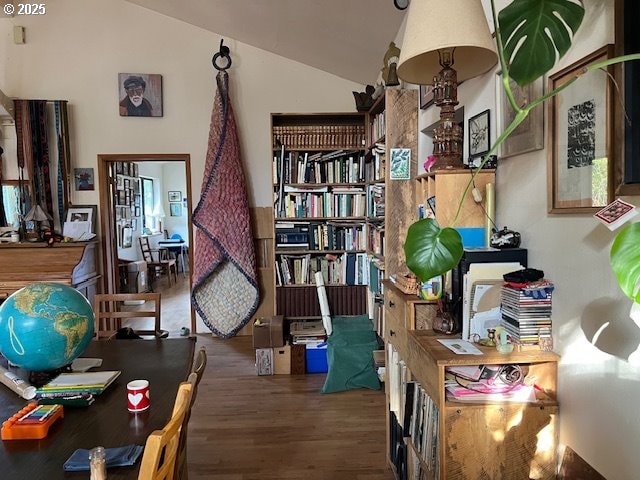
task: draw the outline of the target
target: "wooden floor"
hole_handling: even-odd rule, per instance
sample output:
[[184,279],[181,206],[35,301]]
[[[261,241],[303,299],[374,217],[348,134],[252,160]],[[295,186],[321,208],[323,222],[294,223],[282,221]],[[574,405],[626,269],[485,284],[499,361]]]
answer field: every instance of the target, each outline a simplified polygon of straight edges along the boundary
[[394,477],[385,463],[385,419],[384,392],[362,389],[330,394],[320,394],[325,374],[256,376],[254,364],[255,360],[251,337],[238,337],[228,340],[220,340],[208,334],[198,334],[197,348],[203,346],[207,349],[208,363],[191,416],[188,439],[189,480],[390,480]]

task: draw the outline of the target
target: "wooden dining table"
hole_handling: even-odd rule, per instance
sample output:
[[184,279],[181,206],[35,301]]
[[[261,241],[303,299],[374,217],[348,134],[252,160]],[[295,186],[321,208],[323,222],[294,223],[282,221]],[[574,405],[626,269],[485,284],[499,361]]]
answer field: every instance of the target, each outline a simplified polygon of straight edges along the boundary
[[[162,428],[170,419],[179,383],[186,380],[192,367],[196,337],[175,339],[92,341],[81,357],[100,358],[104,361],[98,370],[121,370],[120,376],[88,407],[64,407],[64,418],[57,420],[51,427],[47,436],[40,440],[3,440],[0,449],[0,478],[4,480],[26,480],[89,479],[89,471],[67,472],[63,471],[63,464],[77,448],[90,449],[99,445],[106,448],[133,445],[144,445],[148,436],[151,432]],[[147,379],[150,384],[150,409],[140,413],[130,413],[127,409],[127,382],[136,379]],[[5,421],[29,402],[0,384],[0,421]],[[137,479],[140,463],[139,459],[134,466],[109,468],[107,472],[107,479]]]

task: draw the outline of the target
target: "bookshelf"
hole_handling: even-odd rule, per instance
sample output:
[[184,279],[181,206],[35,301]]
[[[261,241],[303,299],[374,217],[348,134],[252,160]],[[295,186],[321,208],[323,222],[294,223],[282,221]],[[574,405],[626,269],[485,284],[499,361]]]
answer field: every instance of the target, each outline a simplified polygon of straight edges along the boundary
[[[415,196],[415,182],[411,177],[417,173],[417,90],[409,89],[385,89],[384,93],[375,101],[367,114],[367,136],[368,144],[366,157],[367,211],[367,227],[368,233],[367,250],[371,275],[368,293],[368,310],[380,336],[384,335],[384,280],[391,275],[406,270],[403,248],[407,228],[417,217],[414,210]],[[408,149],[410,153],[408,165],[410,177],[402,180],[391,179],[390,158],[394,149]]]
[[[558,426],[557,371],[558,355],[538,350],[515,351],[510,354],[499,354],[494,347],[479,347],[483,355],[457,355],[438,342],[438,338],[427,331],[410,331],[390,320],[387,324],[390,339],[388,346],[390,429],[394,434],[390,435],[389,460],[396,474],[405,470],[408,478],[447,479],[452,478],[524,478],[555,479]],[[445,374],[449,367],[472,366],[478,365],[520,366],[535,383],[535,402],[513,402],[485,401],[464,402],[448,399],[444,386]],[[418,391],[422,392],[423,404],[430,414],[415,412],[415,400],[407,401],[408,386],[412,382],[415,396]]]
[[273,179],[274,283],[277,315],[283,315],[287,320],[316,318],[320,316],[314,277],[316,271],[322,271],[332,312],[346,314],[364,313],[366,309],[365,289],[368,282],[368,269],[366,253],[367,233],[366,211],[367,183],[365,179],[365,113],[334,113],[290,114],[272,113],[271,118]]

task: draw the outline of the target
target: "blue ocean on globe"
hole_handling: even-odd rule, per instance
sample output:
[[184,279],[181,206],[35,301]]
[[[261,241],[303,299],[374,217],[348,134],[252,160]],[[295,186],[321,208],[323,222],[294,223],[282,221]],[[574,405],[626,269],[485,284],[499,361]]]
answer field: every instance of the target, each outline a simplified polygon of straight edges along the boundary
[[94,329],[94,315],[91,305],[83,295],[73,288],[62,284],[41,282],[30,284],[12,294],[0,306],[0,353],[13,364],[32,371],[45,371],[54,370],[69,364],[83,352],[93,337]]

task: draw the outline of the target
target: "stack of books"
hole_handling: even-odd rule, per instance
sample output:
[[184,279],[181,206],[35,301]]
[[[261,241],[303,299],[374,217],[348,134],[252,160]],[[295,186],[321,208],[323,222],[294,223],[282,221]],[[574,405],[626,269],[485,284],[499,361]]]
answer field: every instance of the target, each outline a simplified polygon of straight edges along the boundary
[[319,321],[309,321],[291,322],[290,327],[290,332],[293,344],[315,344],[324,342],[326,338],[326,333],[321,320]]
[[502,288],[501,297],[501,326],[505,328],[513,343],[528,345],[538,345],[541,334],[550,334],[552,325],[551,315],[552,311],[552,292],[554,287],[552,283],[546,280],[515,286],[506,282]]
[[79,396],[77,395],[88,394],[97,395],[103,392],[120,375],[121,371],[93,371],[95,372],[72,373],[62,373],[35,391],[38,398]]

